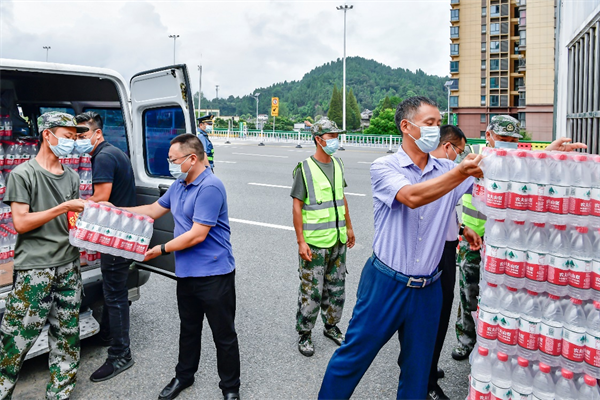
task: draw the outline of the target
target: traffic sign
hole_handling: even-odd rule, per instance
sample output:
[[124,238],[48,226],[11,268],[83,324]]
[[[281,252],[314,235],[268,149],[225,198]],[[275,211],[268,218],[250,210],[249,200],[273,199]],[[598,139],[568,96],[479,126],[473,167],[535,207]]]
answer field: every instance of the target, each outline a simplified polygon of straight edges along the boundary
[[279,98],[277,97],[272,97],[271,104],[271,116],[273,117],[277,117],[279,112]]

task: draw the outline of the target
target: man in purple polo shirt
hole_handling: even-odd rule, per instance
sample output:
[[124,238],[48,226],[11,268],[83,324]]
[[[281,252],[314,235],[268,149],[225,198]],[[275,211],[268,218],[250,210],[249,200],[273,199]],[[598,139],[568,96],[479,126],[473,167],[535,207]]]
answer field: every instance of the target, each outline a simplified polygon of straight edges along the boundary
[[397,394],[397,399],[424,399],[427,395],[427,386],[441,308],[442,296],[437,266],[442,254],[447,228],[452,219],[454,208],[461,196],[471,190],[473,181],[471,176],[482,177],[482,172],[478,165],[482,157],[470,154],[458,165],[448,160],[430,157],[428,153],[437,147],[439,140],[440,113],[435,103],[426,97],[412,97],[399,104],[395,117],[396,124],[403,137],[402,146],[396,154],[378,159],[371,166],[375,232],[373,246],[374,254],[366,263],[362,273],[357,293],[357,300],[344,342],[331,358],[325,374],[318,399],[348,399],[380,349],[398,332],[401,348],[398,363],[401,369]]
[[147,250],[145,261],[174,251],[177,282],[177,297],[180,320],[179,355],[175,378],[160,392],[159,399],[174,399],[180,392],[194,383],[194,376],[197,371],[200,357],[202,325],[205,315],[211,328],[217,352],[217,366],[220,379],[219,385],[225,400],[239,399],[240,373],[240,360],[237,336],[234,323],[236,306],[235,285],[235,264],[231,244],[226,191],[223,184],[204,163],[205,151],[199,139],[193,134],[182,134],[172,140],[168,155],[169,169],[176,180],[165,194],[155,203],[129,209],[156,219],[171,211],[175,222],[174,239]]

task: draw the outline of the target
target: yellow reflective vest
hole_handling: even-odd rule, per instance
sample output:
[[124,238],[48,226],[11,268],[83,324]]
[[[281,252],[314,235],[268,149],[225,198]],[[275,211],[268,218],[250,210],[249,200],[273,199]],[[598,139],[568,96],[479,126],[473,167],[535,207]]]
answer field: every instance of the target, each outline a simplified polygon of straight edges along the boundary
[[[479,235],[483,237],[485,230],[484,226],[487,219],[485,215],[476,209],[472,204],[472,194],[465,194],[462,198],[462,221],[464,225],[475,231]],[[473,153],[481,154],[483,150],[486,146],[482,145],[475,145]]]
[[338,239],[341,243],[347,243],[347,235],[345,215],[346,211],[344,200],[344,170],[342,161],[331,156],[334,167],[333,187],[326,175],[312,158],[305,159],[300,166],[307,191],[307,198],[305,198],[302,210],[304,239],[309,244],[321,248],[329,248],[336,244]]

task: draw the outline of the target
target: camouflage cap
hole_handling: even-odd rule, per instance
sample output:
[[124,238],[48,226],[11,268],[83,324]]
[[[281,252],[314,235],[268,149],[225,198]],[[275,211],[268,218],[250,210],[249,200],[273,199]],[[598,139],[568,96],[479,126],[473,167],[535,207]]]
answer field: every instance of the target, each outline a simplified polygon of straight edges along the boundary
[[341,133],[345,132],[338,128],[335,122],[326,117],[322,117],[322,118],[312,125],[311,133],[316,136],[320,136],[327,133]]
[[43,132],[43,130],[52,128],[57,127],[71,127],[76,128],[78,134],[79,133],[87,132],[89,128],[85,126],[78,126],[75,117],[69,114],[61,112],[52,111],[42,114],[37,121],[39,134]]
[[523,137],[520,133],[520,122],[516,119],[508,115],[499,115],[492,117],[491,122],[487,130],[492,131],[497,135],[502,136],[508,136],[517,138],[522,139]]

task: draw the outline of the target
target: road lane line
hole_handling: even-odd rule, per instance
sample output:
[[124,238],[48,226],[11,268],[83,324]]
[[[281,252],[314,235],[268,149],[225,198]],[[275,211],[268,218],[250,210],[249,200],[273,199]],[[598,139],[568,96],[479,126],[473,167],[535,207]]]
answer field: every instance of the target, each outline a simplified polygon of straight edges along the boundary
[[361,164],[372,164],[372,162],[359,161],[358,163]]
[[[268,187],[281,188],[290,189],[293,187],[289,186],[281,185],[277,185],[261,183],[256,183],[250,182],[249,185],[258,186]],[[366,196],[366,194],[347,192],[345,192],[345,195],[355,196],[364,197]]]
[[288,156],[273,155],[265,154],[246,153],[242,153],[234,152],[231,154],[238,155],[257,156],[262,157],[281,158],[288,158]]
[[237,162],[232,161],[216,160],[214,161],[217,163],[221,163],[236,164]]
[[229,218],[230,221],[235,222],[246,224],[259,226],[277,229],[292,231],[294,231],[294,227],[280,225],[265,223],[240,219],[234,218]]

